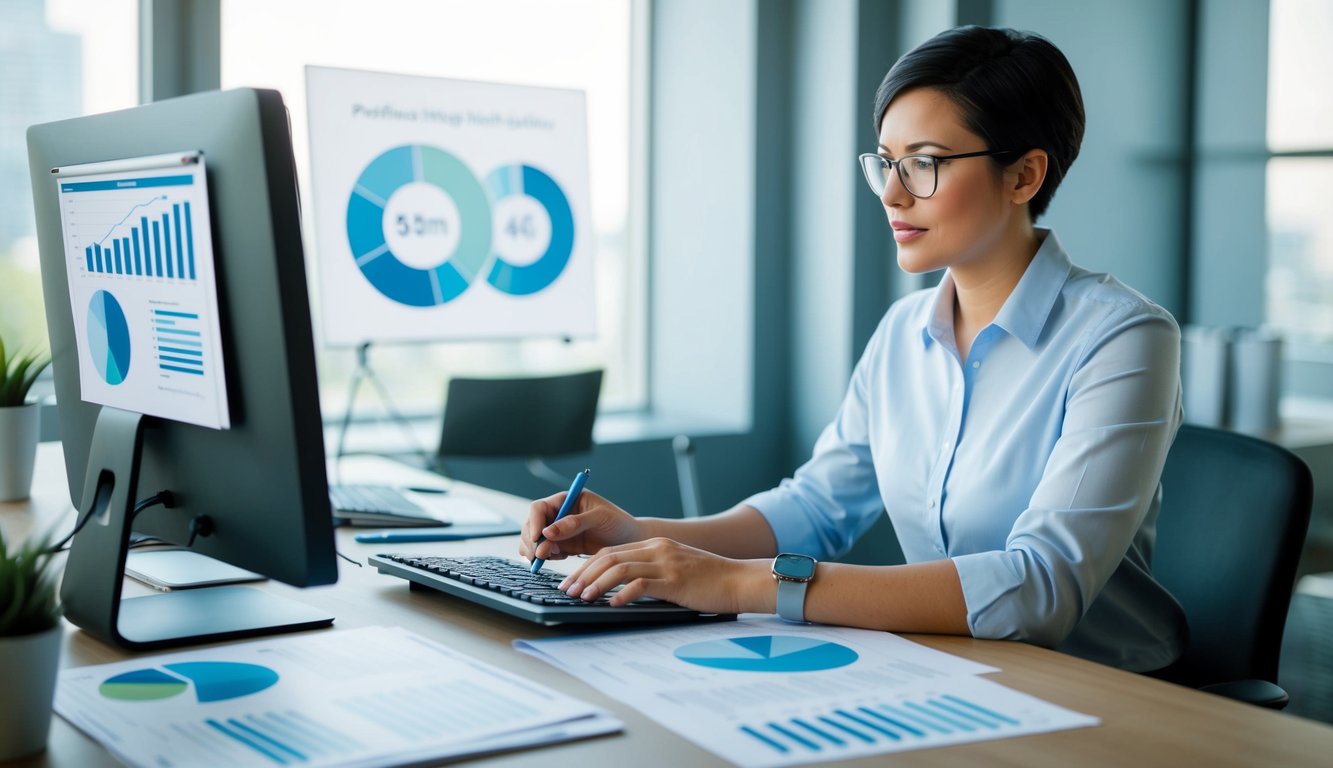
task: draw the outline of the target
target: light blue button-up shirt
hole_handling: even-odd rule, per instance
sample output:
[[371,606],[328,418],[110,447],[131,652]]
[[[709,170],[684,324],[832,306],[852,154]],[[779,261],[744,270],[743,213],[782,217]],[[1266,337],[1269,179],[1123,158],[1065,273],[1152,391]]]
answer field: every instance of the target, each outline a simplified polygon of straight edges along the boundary
[[916,292],[892,305],[865,349],[835,420],[822,432],[810,460],[779,487],[747,499],[772,526],[780,551],[805,553],[824,560],[842,554],[886,509],[908,563],[951,558],[961,579],[969,629],[978,638],[1022,640],[1140,672],[1165,666],[1180,654],[1186,634],[1181,607],[1151,576],[1150,563],[1160,502],[1160,472],[1181,419],[1178,327],[1169,313],[1109,276],[1074,267],[1053,232],[1038,230],[1045,241],[995,319],[976,336],[966,360],[960,360],[953,334],[954,283],[948,273],[937,288]]

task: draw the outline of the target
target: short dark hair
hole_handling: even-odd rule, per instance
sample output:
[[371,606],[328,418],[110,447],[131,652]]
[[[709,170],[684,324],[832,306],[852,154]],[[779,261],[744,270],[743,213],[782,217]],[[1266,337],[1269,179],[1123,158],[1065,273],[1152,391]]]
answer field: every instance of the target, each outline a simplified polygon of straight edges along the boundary
[[985,141],[989,151],[1011,150],[1017,154],[992,158],[1000,166],[1010,163],[1020,154],[1032,149],[1044,149],[1050,157],[1045,181],[1028,206],[1033,220],[1045,212],[1055,191],[1078,154],[1085,127],[1084,106],[1076,76],[1065,56],[1050,42],[1037,34],[975,26],[964,26],[944,31],[902,56],[886,74],[875,95],[873,119],[876,136],[889,105],[904,90],[933,87],[958,106],[966,127]]

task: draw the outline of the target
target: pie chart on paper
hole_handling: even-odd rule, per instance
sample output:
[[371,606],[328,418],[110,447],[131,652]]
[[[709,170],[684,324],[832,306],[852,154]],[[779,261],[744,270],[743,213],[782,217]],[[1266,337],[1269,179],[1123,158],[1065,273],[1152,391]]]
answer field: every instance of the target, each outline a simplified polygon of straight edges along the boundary
[[89,353],[97,371],[106,383],[115,386],[124,382],[129,372],[131,357],[131,345],[128,323],[122,307],[112,294],[104,290],[99,290],[92,296],[87,317],[87,336],[89,343]]
[[193,687],[196,700],[202,703],[228,700],[253,694],[271,687],[279,680],[278,672],[261,665],[234,662],[210,661],[173,663],[121,673],[106,680],[99,686],[99,691],[104,698],[122,701],[151,701],[174,697]]
[[782,673],[822,671],[849,665],[860,657],[853,649],[840,644],[809,637],[777,635],[760,635],[707,641],[684,645],[674,651],[675,657],[687,663],[710,668],[736,671]]

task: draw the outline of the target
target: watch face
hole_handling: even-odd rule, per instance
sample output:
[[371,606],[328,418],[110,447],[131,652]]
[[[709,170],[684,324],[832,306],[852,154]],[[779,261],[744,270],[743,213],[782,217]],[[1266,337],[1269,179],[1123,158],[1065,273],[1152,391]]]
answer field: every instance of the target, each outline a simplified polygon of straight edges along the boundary
[[814,558],[804,555],[783,553],[777,556],[772,567],[773,572],[782,577],[791,579],[806,580],[813,578],[817,562]]

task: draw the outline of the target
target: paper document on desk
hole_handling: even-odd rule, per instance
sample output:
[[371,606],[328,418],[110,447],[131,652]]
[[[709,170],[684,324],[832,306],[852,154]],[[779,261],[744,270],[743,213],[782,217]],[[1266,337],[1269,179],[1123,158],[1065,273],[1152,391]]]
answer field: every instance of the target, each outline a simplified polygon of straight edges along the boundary
[[515,641],[515,647],[544,660],[632,706],[704,748],[736,764],[750,768],[828,761],[1094,725],[1100,721],[1003,687],[977,675],[1000,670],[927,648],[885,632],[813,625],[795,625],[769,617],[743,617],[736,622],[545,640]]
[[550,743],[622,730],[622,724],[602,710],[503,671],[402,629],[378,627],[286,637],[65,670],[59,675],[55,711],[129,765],[168,768],[172,766],[377,766],[423,762]]

